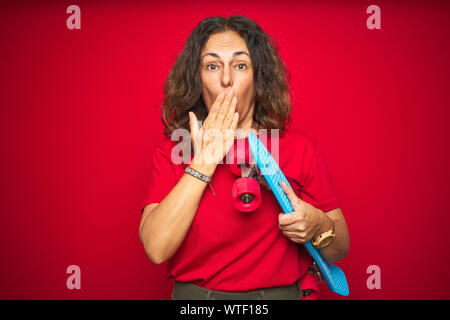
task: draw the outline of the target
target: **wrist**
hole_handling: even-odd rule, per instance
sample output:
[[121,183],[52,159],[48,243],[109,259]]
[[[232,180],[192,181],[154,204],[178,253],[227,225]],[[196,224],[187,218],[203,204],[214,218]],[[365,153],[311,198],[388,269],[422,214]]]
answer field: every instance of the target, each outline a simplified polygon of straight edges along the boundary
[[320,219],[319,226],[315,234],[314,235],[313,239],[315,239],[320,235],[328,231],[332,228],[333,228],[333,223],[331,218],[325,213],[318,209],[317,214],[319,215]]
[[188,166],[191,168],[209,177],[212,177],[213,173],[214,174],[217,164],[205,164],[195,163],[194,161]]
[[[334,221],[327,215],[322,212],[320,213],[324,219],[321,221],[324,221],[316,234],[313,238],[311,242],[314,247],[318,249],[323,248],[329,245],[333,242],[335,235]],[[328,227],[327,225],[328,222]]]

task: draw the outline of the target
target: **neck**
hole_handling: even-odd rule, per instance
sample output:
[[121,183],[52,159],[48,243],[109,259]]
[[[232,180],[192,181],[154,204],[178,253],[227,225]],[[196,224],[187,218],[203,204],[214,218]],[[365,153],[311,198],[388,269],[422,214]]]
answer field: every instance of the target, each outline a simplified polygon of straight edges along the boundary
[[256,122],[255,124],[253,120],[251,116],[244,119],[238,123],[237,128],[236,134],[236,138],[240,139],[241,138],[245,138],[248,136],[249,132],[253,132],[257,135],[257,127]]

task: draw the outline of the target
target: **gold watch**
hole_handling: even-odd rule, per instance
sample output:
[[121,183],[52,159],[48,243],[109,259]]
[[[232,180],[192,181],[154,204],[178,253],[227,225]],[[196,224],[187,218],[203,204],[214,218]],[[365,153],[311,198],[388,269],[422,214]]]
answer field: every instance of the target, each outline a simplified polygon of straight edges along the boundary
[[330,217],[331,223],[331,229],[321,234],[311,241],[312,245],[316,248],[323,248],[327,246],[334,240],[335,234],[334,227],[334,223],[332,219]]

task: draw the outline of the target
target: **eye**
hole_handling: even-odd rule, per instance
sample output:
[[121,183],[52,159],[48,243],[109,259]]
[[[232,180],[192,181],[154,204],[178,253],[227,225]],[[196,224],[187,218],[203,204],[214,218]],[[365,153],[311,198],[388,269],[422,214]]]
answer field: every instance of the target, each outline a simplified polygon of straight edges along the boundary
[[[209,64],[206,66],[208,70],[215,71],[217,68],[218,67],[214,64]],[[213,69],[211,69],[210,66],[213,67],[215,68]]]
[[[247,66],[245,63],[241,63],[236,66],[238,66],[238,70],[244,70],[248,67]],[[243,68],[240,67],[243,66]]]

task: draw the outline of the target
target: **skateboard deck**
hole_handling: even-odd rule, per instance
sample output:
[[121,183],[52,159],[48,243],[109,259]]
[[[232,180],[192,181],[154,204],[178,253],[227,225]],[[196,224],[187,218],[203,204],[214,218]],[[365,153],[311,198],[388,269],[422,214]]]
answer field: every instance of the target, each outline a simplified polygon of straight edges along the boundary
[[[293,209],[288,198],[282,189],[281,182],[285,181],[288,186],[292,188],[276,162],[265,146],[254,133],[249,133],[248,140],[252,155],[256,161],[258,167],[276,198],[285,214],[293,212]],[[337,266],[324,260],[317,249],[316,249],[309,240],[304,245],[308,253],[312,256],[318,267],[330,290],[344,296],[348,296],[349,290],[346,278],[344,272]]]

